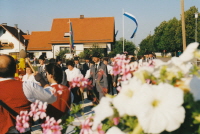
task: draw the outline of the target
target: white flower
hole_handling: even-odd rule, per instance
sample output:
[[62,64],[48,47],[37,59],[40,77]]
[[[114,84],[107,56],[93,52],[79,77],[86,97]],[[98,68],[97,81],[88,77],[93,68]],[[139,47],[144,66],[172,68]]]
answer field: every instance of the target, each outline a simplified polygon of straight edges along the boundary
[[190,70],[192,66],[191,62],[184,62],[181,60],[179,59],[181,58],[176,57],[172,57],[171,60],[171,64],[167,64],[170,65],[167,67],[172,68],[170,69],[174,72],[178,72],[177,69],[185,74],[189,73]]
[[125,133],[121,131],[118,127],[114,126],[109,129],[108,130],[106,133],[107,134],[125,134]]
[[183,62],[188,62],[192,60],[193,60],[193,59],[195,55],[194,54],[197,49],[199,45],[199,43],[195,42],[194,43],[190,43],[184,51],[182,55],[181,53],[181,56],[178,58]]
[[191,80],[189,84],[190,90],[190,91],[193,95],[195,101],[200,100],[200,85],[199,87],[200,82],[200,78],[196,76],[194,76]]
[[136,94],[137,100],[137,108],[136,106],[137,111],[137,115],[136,115],[139,121],[139,122],[143,129],[145,133],[160,133],[165,130],[169,132],[173,131],[179,128],[182,122],[183,124],[185,116],[185,111],[183,107],[182,106],[184,100],[183,99],[183,95],[184,95],[182,90],[166,83],[161,83],[158,85],[152,85],[144,84],[142,88],[139,90],[141,91]]
[[134,77],[130,79],[128,83],[122,82],[122,88],[119,93],[114,99],[113,97],[113,103],[114,107],[118,110],[120,116],[122,116],[126,114],[131,115],[135,115],[134,110],[130,110],[130,106],[131,107],[128,103],[130,103],[131,100],[133,100],[132,102],[134,103],[134,96],[136,92],[140,89],[142,83],[135,77]]
[[93,109],[95,113],[94,120],[92,128],[92,130],[96,130],[98,126],[99,123],[100,125],[101,121],[102,121],[106,118],[114,115],[114,112],[112,107],[111,106],[112,98],[104,97],[100,100],[100,102],[97,106],[92,109],[92,111]]

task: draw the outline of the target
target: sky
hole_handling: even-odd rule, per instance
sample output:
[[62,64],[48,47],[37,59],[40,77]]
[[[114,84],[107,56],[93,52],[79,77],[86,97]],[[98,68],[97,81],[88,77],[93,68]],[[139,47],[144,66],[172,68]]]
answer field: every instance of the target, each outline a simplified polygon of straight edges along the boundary
[[[181,9],[180,0],[0,0],[0,24],[5,23],[9,26],[13,26],[18,23],[18,26],[22,31],[26,33],[28,29],[30,35],[32,31],[51,31],[52,22],[54,18],[79,18],[81,14],[85,17],[114,17],[115,21],[115,29],[118,33],[116,39],[119,40],[123,35],[123,11],[131,14],[135,16],[137,20],[138,24],[138,29],[134,38],[132,39],[130,38],[132,34],[136,27],[135,23],[127,17],[124,17],[124,37],[125,39],[133,42],[137,45],[145,38],[150,34],[153,34],[156,27],[160,25],[161,22],[170,20],[174,17],[180,20]],[[186,12],[190,7],[195,6],[200,10],[200,0],[184,0],[184,8]]]

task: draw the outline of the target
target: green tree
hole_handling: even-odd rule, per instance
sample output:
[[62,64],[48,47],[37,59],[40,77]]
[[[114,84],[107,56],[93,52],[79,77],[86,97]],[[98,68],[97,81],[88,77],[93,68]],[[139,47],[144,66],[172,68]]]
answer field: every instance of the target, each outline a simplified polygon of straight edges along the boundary
[[[188,45],[190,43],[195,41],[195,30],[196,26],[195,21],[195,16],[194,14],[199,11],[198,10],[195,6],[191,6],[193,7],[189,7],[191,8],[185,12],[185,18],[186,34],[186,44]],[[198,21],[198,26],[199,26],[200,23]],[[198,28],[198,32],[200,29]],[[199,35],[198,33],[198,37],[200,37]]]
[[104,56],[104,52],[103,48],[99,47],[98,44],[92,44],[94,45],[90,48],[84,49],[84,51],[79,54],[79,57],[82,58],[90,57],[95,53],[99,53],[102,58]]
[[63,50],[62,50],[56,53],[56,56],[61,56],[59,57],[64,58],[64,56],[65,54],[71,52],[67,49]]
[[[145,50],[152,51],[163,52],[163,50],[166,50],[168,52],[176,52],[183,49],[182,44],[182,30],[181,21],[174,17],[168,21],[165,21],[161,22],[159,26],[157,26],[154,30],[154,34],[152,35],[153,36],[149,35],[144,39],[143,39],[139,45],[140,47],[140,53],[143,54],[145,53]],[[185,12],[186,33],[186,41],[187,45],[195,41],[195,27],[196,29],[194,13],[198,12],[198,9],[194,6]],[[200,21],[198,21],[198,30],[197,41],[199,41],[200,35]]]
[[[115,43],[113,47],[113,50],[110,54],[109,52],[109,56],[119,54],[123,52],[123,38],[118,39],[120,40],[115,41]],[[134,50],[136,50],[136,48],[135,44],[131,41],[124,39],[124,51],[127,51],[129,53],[127,54],[134,55]]]
[[153,34],[153,36],[149,34],[144,40],[141,40],[143,41],[139,44],[140,48],[140,50],[138,54],[139,55],[143,55],[147,52],[155,52],[156,50],[155,45],[154,41],[155,42],[154,38],[155,38]]

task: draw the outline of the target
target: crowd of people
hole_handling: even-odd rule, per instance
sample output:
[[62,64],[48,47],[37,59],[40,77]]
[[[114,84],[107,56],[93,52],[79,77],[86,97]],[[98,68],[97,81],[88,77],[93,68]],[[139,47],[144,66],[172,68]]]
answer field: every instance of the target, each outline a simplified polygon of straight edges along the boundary
[[[95,53],[90,57],[85,57],[85,63],[80,63],[79,58],[75,56],[73,60],[69,60],[63,65],[62,60],[58,55],[55,59],[51,59],[47,65],[45,62],[45,58],[42,54],[39,58],[39,65],[38,69],[34,74],[32,68],[27,64],[25,68],[26,73],[23,77],[21,81],[14,79],[16,68],[16,62],[11,56],[7,55],[0,55],[0,92],[1,90],[0,99],[0,133],[18,133],[15,127],[15,114],[13,114],[13,111],[19,114],[20,111],[29,110],[31,103],[37,100],[48,103],[46,114],[59,120],[62,116],[66,116],[69,112],[72,103],[78,104],[84,99],[83,94],[79,87],[70,88],[70,82],[72,82],[74,78],[78,77],[81,75],[87,79],[91,81],[91,85],[92,89],[86,90],[88,99],[92,101],[94,105],[98,104],[100,99],[107,94],[117,95],[118,91],[116,89],[118,82],[117,76],[113,76],[114,57],[107,57],[101,58],[100,53]],[[142,64],[144,62],[148,62],[156,58],[152,53],[143,56],[139,58],[131,57],[130,63],[138,62],[138,64]],[[55,92],[62,90],[62,95]]]

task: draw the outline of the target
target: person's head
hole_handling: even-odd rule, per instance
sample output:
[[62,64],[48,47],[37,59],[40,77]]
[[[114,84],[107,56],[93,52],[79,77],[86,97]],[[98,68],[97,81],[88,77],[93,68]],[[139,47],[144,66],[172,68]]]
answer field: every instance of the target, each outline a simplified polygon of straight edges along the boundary
[[135,57],[131,57],[130,63],[133,62],[137,61],[136,60]]
[[77,64],[79,64],[79,60],[78,57],[75,57],[74,59],[74,63]]
[[103,58],[103,63],[106,65],[108,65],[108,58]]
[[59,55],[58,57],[57,55],[56,59],[56,63],[59,65],[63,64],[62,63],[62,61]]
[[86,57],[85,60],[86,63],[89,63],[90,61],[89,57]]
[[28,74],[29,75],[33,73],[30,66],[27,65],[26,68],[26,74]]
[[1,55],[0,58],[0,77],[4,78],[13,77],[14,77],[14,75],[16,71],[16,62],[13,57],[12,57],[8,55]]
[[91,66],[95,64],[94,61],[90,61],[90,69],[91,67]]
[[112,57],[110,58],[111,62],[114,62],[114,57]]
[[44,65],[45,61],[45,59],[43,55],[42,54],[39,58],[39,61],[40,65]]
[[69,70],[73,70],[74,66],[74,62],[71,60],[69,61],[68,62],[67,60],[66,65]]
[[152,53],[149,53],[148,57],[151,57],[149,58],[153,57],[153,54]]
[[92,57],[92,60],[95,62],[93,63],[98,63],[100,60],[100,55],[98,53],[94,53]]
[[50,83],[54,83],[55,82],[59,84],[62,82],[63,73],[61,68],[57,65],[54,63],[48,63],[50,64],[46,65],[46,72],[47,78]]

